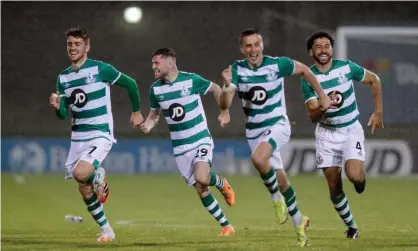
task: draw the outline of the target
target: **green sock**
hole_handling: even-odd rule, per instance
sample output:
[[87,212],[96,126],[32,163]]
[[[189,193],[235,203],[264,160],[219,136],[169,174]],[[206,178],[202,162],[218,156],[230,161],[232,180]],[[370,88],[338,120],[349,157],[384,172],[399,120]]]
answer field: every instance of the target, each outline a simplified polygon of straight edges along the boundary
[[263,180],[264,184],[271,194],[274,194],[279,192],[279,188],[276,176],[276,172],[271,168],[269,172],[263,175],[261,175],[261,177]]
[[217,201],[212,195],[211,192],[209,195],[202,199],[201,200],[204,206],[215,219],[219,222],[221,226],[225,226],[230,224],[229,223],[226,217],[222,211]]
[[90,184],[92,184],[96,176],[96,171],[94,170],[91,174],[90,176],[85,183]]
[[93,196],[86,200],[84,200],[84,201],[88,208],[88,210],[98,225],[102,227],[108,223],[102,204],[98,201],[96,194],[93,194]]
[[296,194],[291,184],[288,189],[283,194],[283,195],[285,198],[285,202],[287,206],[289,215],[292,217],[292,221],[294,226],[295,227],[299,226],[302,222],[302,214],[298,208],[297,205],[296,198]]
[[224,183],[221,177],[220,177],[215,173],[211,170],[210,171],[210,181],[209,186],[215,186],[220,189],[223,187]]
[[336,198],[332,200],[335,210],[336,210],[347,227],[350,227],[357,228],[357,226],[354,221],[353,218],[352,213],[351,215],[350,208],[348,202],[348,200],[344,192],[342,192],[342,194]]

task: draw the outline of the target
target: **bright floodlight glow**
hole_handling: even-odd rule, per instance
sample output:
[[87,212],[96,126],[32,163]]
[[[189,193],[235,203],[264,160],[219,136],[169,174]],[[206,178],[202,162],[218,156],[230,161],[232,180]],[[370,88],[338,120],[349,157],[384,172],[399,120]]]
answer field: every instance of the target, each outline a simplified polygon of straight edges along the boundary
[[126,8],[124,12],[124,18],[126,22],[131,23],[136,23],[140,21],[142,17],[142,10],[138,7],[128,7],[130,8]]

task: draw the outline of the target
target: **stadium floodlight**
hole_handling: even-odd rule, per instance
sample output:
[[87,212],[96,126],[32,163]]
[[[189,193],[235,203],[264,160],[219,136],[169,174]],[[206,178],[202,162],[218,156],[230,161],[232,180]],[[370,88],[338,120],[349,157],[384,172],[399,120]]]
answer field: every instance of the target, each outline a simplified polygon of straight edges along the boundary
[[124,18],[126,22],[131,23],[139,23],[142,18],[142,9],[138,7],[129,7],[125,9],[124,14]]

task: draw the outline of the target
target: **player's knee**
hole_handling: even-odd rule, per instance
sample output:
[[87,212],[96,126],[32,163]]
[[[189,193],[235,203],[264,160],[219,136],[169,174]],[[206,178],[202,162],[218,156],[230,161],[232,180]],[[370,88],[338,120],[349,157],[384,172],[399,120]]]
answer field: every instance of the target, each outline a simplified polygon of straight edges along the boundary
[[210,176],[208,174],[196,173],[195,174],[195,181],[201,185],[207,186],[208,184],[209,186]]
[[346,163],[345,170],[347,177],[351,182],[361,182],[363,181],[365,177],[364,162],[363,162],[359,160],[348,160]]
[[354,174],[350,176],[347,175],[348,179],[353,183],[359,183],[364,181],[364,176],[360,175],[362,174],[355,173],[357,174]]
[[80,182],[86,182],[94,170],[94,167],[89,163],[85,161],[79,161],[76,165],[73,171],[73,178]]
[[254,153],[251,157],[251,159],[255,167],[260,170],[264,168],[268,163],[268,158],[265,158],[262,154],[256,153]]
[[194,178],[197,183],[207,186],[210,182],[210,168],[209,163],[205,162],[196,162],[194,165]]

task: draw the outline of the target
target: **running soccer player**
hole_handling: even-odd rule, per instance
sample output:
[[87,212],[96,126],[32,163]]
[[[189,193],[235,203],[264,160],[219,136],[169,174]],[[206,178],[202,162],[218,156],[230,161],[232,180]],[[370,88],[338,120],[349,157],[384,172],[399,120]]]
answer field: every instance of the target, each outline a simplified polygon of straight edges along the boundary
[[90,213],[100,228],[100,233],[96,241],[103,243],[115,240],[115,234],[106,217],[102,204],[107,201],[109,192],[104,169],[100,165],[106,157],[115,141],[113,133],[113,121],[110,96],[110,86],[115,85],[121,86],[127,89],[132,106],[132,112],[130,121],[134,127],[139,127],[143,120],[140,110],[138,88],[135,80],[120,72],[110,65],[106,63],[88,58],[88,53],[91,49],[89,34],[78,28],[71,28],[66,33],[67,52],[72,65],[59,74],[56,85],[58,92],[50,95],[49,103],[55,110],[57,116],[61,119],[67,119],[69,109],[72,115],[72,125],[71,144],[65,168],[66,172],[65,179],[74,178],[78,183],[79,190]]
[[371,116],[368,124],[371,128],[372,135],[377,128],[383,128],[383,110],[381,85],[379,77],[374,73],[349,60],[338,60],[333,58],[334,38],[328,33],[324,31],[319,31],[310,36],[306,44],[309,54],[314,60],[314,64],[310,68],[322,86],[331,98],[333,102],[333,108],[326,111],[319,110],[317,95],[305,80],[301,80],[303,95],[310,119],[317,124],[315,135],[316,139],[316,155],[318,168],[322,169],[328,183],[331,201],[347,228],[346,237],[355,239],[359,237],[359,231],[351,213],[347,198],[343,190],[341,172],[343,166],[348,179],[352,182],[357,193],[361,194],[365,189],[366,184],[364,163],[365,155],[363,129],[359,121],[359,113],[355,96],[353,81],[359,81],[371,86],[375,107],[375,111]]
[[218,236],[230,236],[235,232],[234,227],[230,224],[216,200],[211,193],[208,186],[215,186],[223,195],[228,205],[233,206],[235,203],[235,194],[226,179],[218,176],[210,168],[212,159],[214,144],[208,128],[204,110],[200,96],[212,92],[218,104],[221,89],[218,85],[207,80],[196,74],[179,71],[176,65],[176,54],[174,50],[170,48],[161,48],[154,52],[152,59],[152,68],[157,81],[152,84],[149,94],[151,110],[146,120],[141,126],[144,133],[149,133],[152,128],[157,124],[161,109],[167,122],[171,137],[174,154],[178,168],[186,183],[190,186],[194,186],[201,200],[203,205],[209,212],[219,223],[222,231]]
[[264,46],[262,37],[256,29],[246,29],[241,34],[239,39],[241,52],[246,59],[236,61],[227,69],[223,71],[224,89],[221,98],[221,113],[219,120],[222,127],[229,123],[230,119],[228,111],[236,90],[242,102],[242,106],[246,117],[246,134],[252,153],[251,159],[254,165],[259,172],[262,179],[271,196],[277,223],[281,224],[285,223],[290,213],[297,237],[298,246],[308,246],[309,242],[306,232],[309,222],[309,218],[303,215],[297,206],[296,194],[284,170],[280,152],[281,147],[289,141],[291,131],[289,121],[286,112],[283,76],[300,75],[304,77],[319,94],[319,103],[322,110],[326,110],[330,106],[331,100],[327,97],[309,68],[303,64],[287,57],[272,57],[263,55]]

